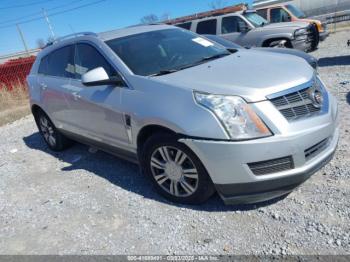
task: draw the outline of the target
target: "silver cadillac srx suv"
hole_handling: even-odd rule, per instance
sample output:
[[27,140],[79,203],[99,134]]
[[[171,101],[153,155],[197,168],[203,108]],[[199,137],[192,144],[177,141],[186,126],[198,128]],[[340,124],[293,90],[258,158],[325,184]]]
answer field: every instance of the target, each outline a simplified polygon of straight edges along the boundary
[[75,140],[140,164],[142,172],[149,176],[156,189],[170,201],[196,205],[206,200],[216,191],[226,203],[251,203],[263,201],[287,194],[305,181],[332,158],[338,142],[337,103],[313,68],[301,58],[285,54],[270,53],[257,50],[229,49],[187,30],[167,25],[148,25],[131,27],[99,34],[82,33],[60,39],[43,49],[39,54],[27,79],[29,84],[31,109],[39,129],[49,148],[55,151],[66,149]]

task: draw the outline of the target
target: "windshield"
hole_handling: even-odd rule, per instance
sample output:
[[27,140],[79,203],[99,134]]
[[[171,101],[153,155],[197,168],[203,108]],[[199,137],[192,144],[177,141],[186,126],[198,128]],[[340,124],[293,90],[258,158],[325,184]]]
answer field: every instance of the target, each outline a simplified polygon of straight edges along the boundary
[[292,14],[298,18],[306,18],[306,15],[298,8],[293,5],[289,4],[287,5],[286,6],[286,7]]
[[205,62],[231,53],[220,45],[213,43],[187,30],[177,29],[170,29],[160,30],[132,35],[126,37],[113,39],[105,43],[118,55],[134,74],[146,76],[161,74],[161,72],[172,72],[176,70],[180,70],[184,68],[197,65],[198,63]]
[[255,27],[260,27],[265,25],[268,24],[268,21],[256,13],[254,12],[248,12],[244,14],[245,18],[249,20]]

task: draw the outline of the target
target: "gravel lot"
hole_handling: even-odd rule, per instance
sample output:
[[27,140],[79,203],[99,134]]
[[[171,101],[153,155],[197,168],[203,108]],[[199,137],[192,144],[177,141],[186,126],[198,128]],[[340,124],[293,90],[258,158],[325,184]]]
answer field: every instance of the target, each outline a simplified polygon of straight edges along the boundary
[[350,124],[350,61],[350,47],[346,46],[350,31],[343,31],[329,37],[314,54],[320,59],[320,74],[333,94],[338,97],[341,116],[341,138],[337,153],[331,163],[286,198],[259,205],[225,206],[217,195],[202,206],[187,206],[175,205],[164,200],[154,192],[147,179],[140,174],[138,167],[102,152],[90,152],[86,146],[77,145],[63,153],[54,153],[50,152],[39,135],[31,116],[0,128],[0,254],[260,254],[350,254],[350,140],[349,136]]

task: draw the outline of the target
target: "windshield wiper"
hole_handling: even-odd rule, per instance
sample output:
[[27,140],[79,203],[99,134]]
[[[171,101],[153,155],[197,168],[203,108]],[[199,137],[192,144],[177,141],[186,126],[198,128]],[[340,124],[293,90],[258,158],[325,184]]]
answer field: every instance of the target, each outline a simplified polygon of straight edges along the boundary
[[229,53],[220,53],[222,54],[217,54],[212,56],[204,57],[196,63],[198,63],[204,62],[220,58],[231,54]]
[[207,61],[208,61],[220,58],[231,54],[232,51],[228,52],[230,53],[225,53],[217,54],[212,56],[204,57],[198,61],[197,61],[194,63],[183,66],[178,68],[162,70],[156,73],[149,75],[149,77],[158,76],[169,74],[182,70],[188,68],[198,65]]
[[[178,69],[181,70],[192,67],[199,65],[208,61],[213,60],[229,55],[233,53],[233,49],[227,53],[223,53],[214,55],[212,56],[204,57],[198,61],[195,62],[191,64],[189,64]],[[236,51],[238,51],[237,49]]]
[[159,76],[173,73],[178,71],[181,69],[171,69],[167,70],[162,70],[156,73],[149,75],[150,77],[155,76]]

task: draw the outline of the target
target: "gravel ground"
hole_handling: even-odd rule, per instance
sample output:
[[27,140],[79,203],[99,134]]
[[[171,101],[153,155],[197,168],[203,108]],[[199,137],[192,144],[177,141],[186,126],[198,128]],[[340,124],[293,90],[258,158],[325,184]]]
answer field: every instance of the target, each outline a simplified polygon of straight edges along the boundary
[[204,205],[194,207],[175,205],[164,200],[154,192],[147,179],[140,174],[138,167],[102,152],[93,153],[86,146],[77,145],[63,153],[54,153],[50,152],[39,135],[31,116],[0,128],[0,254],[260,254],[350,254],[350,153],[350,141],[349,137],[350,123],[350,94],[350,47],[346,47],[346,41],[349,37],[349,30],[330,36],[314,54],[320,59],[320,74],[332,92],[338,97],[341,117],[341,137],[337,153],[331,163],[315,175],[298,189],[285,198],[258,205],[227,206],[216,196]]

